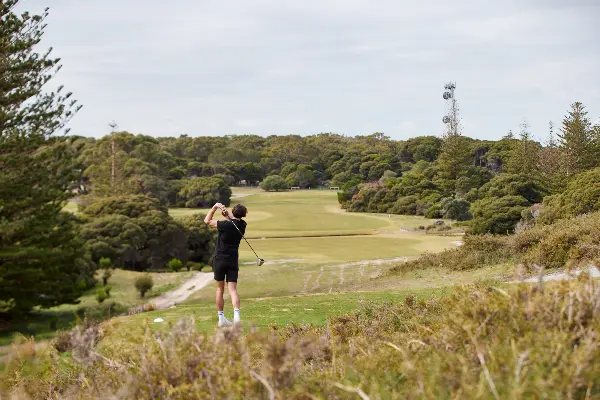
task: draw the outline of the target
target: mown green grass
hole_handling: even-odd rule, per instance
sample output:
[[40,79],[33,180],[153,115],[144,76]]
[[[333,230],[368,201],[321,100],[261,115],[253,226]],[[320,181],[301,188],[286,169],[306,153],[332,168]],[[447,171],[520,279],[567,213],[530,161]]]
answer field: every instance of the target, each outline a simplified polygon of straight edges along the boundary
[[[360,213],[347,213],[340,209],[337,200],[336,193],[324,190],[276,192],[267,192],[257,189],[242,189],[234,188],[234,194],[244,194],[246,197],[232,198],[232,204],[241,203],[248,207],[249,212],[246,218],[248,225],[246,236],[260,257],[270,261],[292,259],[301,264],[324,264],[373,259],[417,256],[425,251],[438,251],[451,246],[456,237],[428,235],[416,229],[419,225],[429,225],[433,221],[422,217]],[[248,246],[243,242],[240,247],[240,262],[253,262],[256,258]],[[169,209],[170,214],[174,217],[178,218],[200,212],[205,213],[209,210],[177,209]],[[216,218],[223,219],[217,213]]]
[[0,347],[10,344],[17,333],[28,337],[33,336],[37,340],[49,339],[55,336],[54,323],[57,329],[66,329],[73,325],[78,318],[84,318],[85,313],[96,317],[105,317],[110,315],[109,307],[114,303],[112,314],[124,309],[145,303],[150,299],[160,295],[179,286],[184,281],[192,276],[194,272],[164,273],[150,273],[154,281],[154,288],[147,293],[145,299],[141,299],[134,286],[135,279],[143,273],[133,271],[115,270],[108,283],[112,286],[109,298],[100,306],[96,300],[96,289],[92,289],[83,295],[79,304],[67,304],[47,310],[40,310],[0,326]]
[[[509,279],[514,268],[510,263],[482,267],[476,270],[453,271],[442,268],[433,268],[422,270],[415,270],[400,274],[392,275],[386,274],[390,267],[398,263],[357,262],[353,263],[322,265],[307,265],[293,264],[264,266],[260,268],[241,268],[238,286],[238,291],[243,299],[306,294],[325,294],[338,291],[367,291],[416,290],[466,284],[477,281]],[[214,303],[214,285],[210,284],[190,297],[190,301],[199,302]],[[226,308],[230,304],[226,301]]]
[[[313,190],[278,192],[265,192],[259,189],[232,188],[234,195],[243,193],[244,197],[232,198],[232,205],[240,203],[248,207],[248,216],[245,218],[249,224],[247,238],[268,238],[310,236],[363,235],[375,234],[382,231],[387,232],[396,231],[400,229],[414,229],[422,225],[430,225],[434,220],[426,219],[422,217],[363,213],[348,213],[341,210],[337,200],[336,193],[324,190]],[[198,213],[207,213],[208,209],[193,209],[171,208],[168,213],[175,218],[180,218]],[[217,218],[223,218],[217,214]]]
[[[243,299],[242,309],[246,320],[262,327],[272,323],[305,322],[316,323],[323,322],[326,316],[348,312],[355,308],[361,299],[399,299],[413,291],[437,291],[439,286],[452,285],[453,280],[420,286],[413,278],[414,287],[388,281],[384,292],[374,278],[384,275],[391,264],[384,260],[414,258],[426,251],[435,252],[452,246],[457,237],[427,235],[416,227],[433,222],[421,217],[358,213],[347,213],[340,209],[335,192],[325,191],[294,191],[275,193],[256,189],[234,188],[234,193],[245,196],[232,198],[232,204],[243,203],[249,209],[247,236],[260,256],[268,261],[261,267],[255,266],[255,256],[243,241],[240,246],[240,272],[239,289]],[[126,329],[143,324],[159,316],[172,321],[184,315],[197,315],[199,325],[214,326],[214,286],[210,285],[190,297],[191,305],[179,305],[173,309],[117,319]],[[136,303],[135,293],[131,294],[119,290],[117,280],[127,286],[133,279],[123,275],[113,281],[115,293],[123,293],[120,302]],[[188,209],[169,209],[170,214],[176,219],[208,210]],[[368,287],[371,292],[333,294],[334,292]],[[93,293],[83,300],[91,305],[95,301]],[[317,293],[322,295],[289,297]],[[258,299],[279,296],[262,301]]]
[[[242,305],[242,317],[247,328],[253,326],[263,328],[272,325],[284,326],[291,323],[304,324],[324,325],[329,316],[343,314],[356,309],[366,302],[401,301],[410,294],[420,298],[426,298],[434,296],[443,296],[451,293],[452,288],[433,288],[414,290],[405,290],[370,292],[352,292],[302,296],[285,296],[269,298],[244,299]],[[128,338],[149,329],[158,331],[168,329],[180,319],[194,317],[198,329],[208,332],[214,330],[218,321],[214,304],[207,302],[195,302],[186,304],[178,305],[174,308],[138,314],[133,316],[114,318],[106,327],[107,337],[104,342]],[[231,308],[228,304],[226,308],[226,318],[233,319]],[[158,317],[163,318],[164,322],[152,322]]]
[[[273,261],[278,260],[295,260],[304,264],[325,264],[330,263],[417,256],[426,251],[435,252],[451,247],[456,238],[426,235],[417,233],[405,233],[396,235],[345,236],[337,237],[308,238],[262,239],[250,239],[250,244],[262,259]],[[246,243],[241,242],[240,247],[240,263],[256,261],[256,258]]]
[[[132,307],[146,302],[152,298],[174,289],[193,276],[194,272],[183,271],[178,273],[167,272],[163,273],[148,273],[152,276],[154,283],[154,287],[146,294],[144,299],[140,298],[139,292],[135,289],[134,284],[135,280],[140,276],[145,275],[142,272],[130,271],[115,269],[108,283],[111,287],[110,296],[105,302],[114,302],[124,307]],[[76,305],[64,305],[51,309],[54,311],[68,311],[83,307],[92,307],[98,304],[96,300],[96,289],[94,288],[86,293],[80,299],[80,303]],[[97,275],[97,279],[101,282],[101,270]]]

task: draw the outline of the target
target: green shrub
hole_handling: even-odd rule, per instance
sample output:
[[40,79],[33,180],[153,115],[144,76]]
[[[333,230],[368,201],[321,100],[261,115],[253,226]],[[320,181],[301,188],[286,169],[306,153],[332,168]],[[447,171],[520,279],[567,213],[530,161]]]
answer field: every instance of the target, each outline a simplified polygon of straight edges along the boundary
[[180,198],[184,200],[187,208],[207,208],[218,202],[228,206],[230,205],[231,189],[221,177],[214,176],[212,177],[202,177],[186,180],[184,185],[179,193]]
[[600,168],[596,168],[577,175],[567,186],[566,190],[562,193],[558,195],[550,196],[544,199],[542,208],[536,223],[545,224],[551,223],[561,218],[566,218],[596,211],[600,211]]
[[415,215],[417,210],[417,196],[407,196],[406,197],[402,197],[397,200],[394,204],[390,210],[390,213],[396,214],[407,215]]
[[207,266],[203,263],[199,262],[200,263],[195,263],[192,268],[195,271],[201,271]]
[[471,223],[472,233],[477,234],[483,234],[487,233],[496,234],[504,234],[513,233],[517,224],[520,220],[522,211],[531,205],[524,197],[511,195],[498,198],[492,197],[487,197],[481,200],[477,200],[472,204],[471,211],[473,215],[473,219]]
[[159,211],[167,213],[167,208],[161,205],[159,201],[155,198],[143,195],[125,195],[123,196],[116,196],[100,198],[93,198],[88,204],[84,206],[83,211],[87,216],[95,218],[111,215],[122,215],[131,218],[137,218],[150,211]]
[[432,206],[424,213],[425,218],[433,219],[438,218],[442,218],[442,214],[440,204],[436,204]]
[[168,264],[169,271],[170,270],[174,272],[179,272],[183,267],[183,263],[179,260],[175,258],[171,260],[170,260]]
[[106,292],[104,287],[98,287],[96,293],[96,299],[99,304],[103,303],[109,296]]
[[289,185],[281,176],[277,175],[270,175],[265,178],[260,184],[261,189],[268,191],[277,191],[285,190],[289,189]]
[[570,263],[581,264],[591,262],[600,256],[600,212],[596,212],[569,219],[560,220],[551,225],[541,225],[526,229],[511,237],[510,243],[512,250],[517,256],[517,260],[528,266],[535,264],[548,268],[560,268]]
[[154,284],[153,280],[151,275],[147,274],[144,274],[136,279],[134,283],[136,290],[140,293],[140,297],[143,299],[147,291],[151,290]]
[[103,281],[103,285],[106,286],[109,278],[112,276],[112,272],[113,264],[110,258],[105,257],[101,257],[98,264],[100,269],[104,270],[103,271],[102,277]]
[[472,216],[469,210],[470,204],[468,201],[461,199],[457,199],[448,197],[443,199],[440,204],[440,212],[443,218],[459,221],[464,221],[472,219]]
[[[510,260],[512,256],[508,238],[503,236],[491,235],[465,235],[463,238],[463,245],[454,249],[448,249],[438,253],[425,253],[419,257],[419,259],[399,264],[390,269],[390,273],[393,274],[419,269],[434,268],[445,268],[451,270],[467,270],[480,268],[487,265],[491,265],[506,262]],[[432,225],[432,229],[439,229],[446,225],[438,226]]]

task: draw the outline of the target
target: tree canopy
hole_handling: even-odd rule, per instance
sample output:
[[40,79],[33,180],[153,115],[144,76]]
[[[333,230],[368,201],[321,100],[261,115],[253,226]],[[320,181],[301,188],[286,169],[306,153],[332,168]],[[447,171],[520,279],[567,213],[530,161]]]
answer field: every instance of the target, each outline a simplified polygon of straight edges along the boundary
[[35,306],[50,307],[65,303],[74,303],[93,281],[94,266],[86,255],[78,235],[78,222],[73,216],[60,211],[71,195],[70,189],[78,177],[75,148],[72,139],[59,134],[80,107],[69,92],[65,92],[62,86],[54,91],[44,87],[54,76],[60,67],[59,59],[52,57],[50,50],[38,54],[48,14],[36,15],[14,13],[18,0],[7,0],[0,3],[0,121],[0,311],[18,312],[29,310]]

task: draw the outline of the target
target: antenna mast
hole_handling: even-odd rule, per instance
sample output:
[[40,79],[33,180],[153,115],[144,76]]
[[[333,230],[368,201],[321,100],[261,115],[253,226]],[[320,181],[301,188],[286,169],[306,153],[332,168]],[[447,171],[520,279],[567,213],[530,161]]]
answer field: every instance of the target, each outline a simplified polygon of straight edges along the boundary
[[447,115],[443,117],[442,122],[447,125],[445,136],[447,137],[460,135],[460,127],[458,113],[458,105],[455,97],[455,93],[456,85],[453,81],[445,85],[445,91],[443,94],[443,99],[447,101]]

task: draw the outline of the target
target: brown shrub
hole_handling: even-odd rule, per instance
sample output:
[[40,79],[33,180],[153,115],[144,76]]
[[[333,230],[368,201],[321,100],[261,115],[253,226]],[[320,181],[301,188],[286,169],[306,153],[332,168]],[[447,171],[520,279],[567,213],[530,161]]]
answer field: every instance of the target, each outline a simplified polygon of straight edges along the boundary
[[486,265],[490,265],[508,261],[511,257],[507,237],[496,235],[464,235],[464,244],[458,248],[445,250],[439,253],[424,253],[419,259],[399,264],[390,269],[390,273],[400,273],[416,269],[437,268],[446,268],[452,270],[465,270],[479,268]]
[[421,301],[409,296],[404,303],[365,304],[356,312],[330,319],[327,328],[312,328],[301,326],[243,334],[238,328],[222,329],[212,336],[197,332],[191,320],[182,321],[169,332],[131,336],[126,344],[115,346],[111,343],[99,347],[100,356],[89,365],[64,363],[63,358],[39,352],[29,357],[27,362],[11,362],[0,380],[0,389],[27,395],[33,398],[190,398],[305,399],[312,398],[353,399],[359,389],[371,398],[594,398],[600,395],[600,283],[582,275],[578,280],[549,283],[541,290],[535,285],[516,285],[505,289],[479,285],[459,289],[450,297]]
[[600,256],[600,213],[596,212],[569,219],[560,220],[551,225],[537,226],[524,230],[510,239],[510,247],[517,256],[517,261],[521,262],[528,266],[535,264],[549,268],[555,268],[564,267],[567,263],[578,265],[589,263]]

